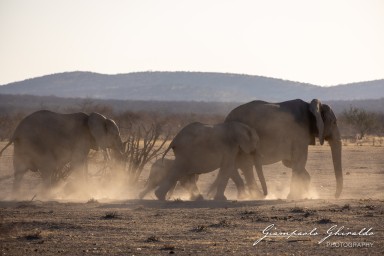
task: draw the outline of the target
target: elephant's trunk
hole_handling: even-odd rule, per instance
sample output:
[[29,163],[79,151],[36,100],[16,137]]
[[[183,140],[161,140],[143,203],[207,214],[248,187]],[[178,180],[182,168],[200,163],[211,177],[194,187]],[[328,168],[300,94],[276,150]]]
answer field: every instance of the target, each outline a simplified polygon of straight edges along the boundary
[[126,143],[123,143],[121,139],[117,140],[119,141],[116,141],[114,146],[113,149],[115,151],[116,157],[118,160],[123,161],[124,161],[124,154]]
[[125,145],[121,140],[115,140],[111,147],[110,147],[113,153],[112,157],[120,162],[124,162],[125,160],[125,155],[124,151]]
[[342,140],[334,138],[336,139],[329,140],[330,148],[331,146],[332,157],[334,168],[336,179],[336,192],[335,196],[337,199],[340,195],[342,191],[343,185],[342,161],[342,146],[341,141]]

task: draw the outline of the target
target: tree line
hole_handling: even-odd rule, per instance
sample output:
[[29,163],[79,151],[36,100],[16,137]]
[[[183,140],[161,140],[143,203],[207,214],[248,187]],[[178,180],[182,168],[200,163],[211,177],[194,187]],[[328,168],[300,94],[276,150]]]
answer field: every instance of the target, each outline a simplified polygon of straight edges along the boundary
[[[177,133],[179,129],[189,123],[197,121],[210,124],[222,122],[227,114],[234,108],[243,103],[198,102],[169,102],[147,101],[124,101],[112,100],[110,101],[86,98],[84,99],[73,99],[61,98],[53,96],[5,95],[0,95],[0,140],[5,140],[9,139],[18,123],[26,116],[31,113],[38,110],[45,109],[62,113],[84,112],[86,113],[97,112],[115,120],[119,126],[123,137],[133,130],[141,126],[149,127],[155,125],[161,127],[161,132],[173,135]],[[384,136],[384,99],[380,100],[343,102],[327,102],[334,110],[338,118],[339,127],[343,136],[353,136],[358,134],[362,137],[369,135]],[[366,108],[369,102],[376,107]]]

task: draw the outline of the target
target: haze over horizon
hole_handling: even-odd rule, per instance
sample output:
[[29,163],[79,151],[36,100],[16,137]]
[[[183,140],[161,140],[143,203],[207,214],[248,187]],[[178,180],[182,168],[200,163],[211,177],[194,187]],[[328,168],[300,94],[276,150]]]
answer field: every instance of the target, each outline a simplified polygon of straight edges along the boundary
[[262,76],[322,86],[326,86],[384,79],[384,1],[376,0],[335,0],[327,0],[318,2],[299,0],[285,1],[281,0],[263,1],[240,0],[235,3],[231,1],[183,1],[171,0],[157,1],[151,0],[113,1],[89,0],[78,1],[70,0],[34,0],[0,0],[0,34],[2,39],[0,43],[0,85],[56,73],[76,71],[86,71],[104,74],[121,74],[145,71],[174,71],[230,73]]

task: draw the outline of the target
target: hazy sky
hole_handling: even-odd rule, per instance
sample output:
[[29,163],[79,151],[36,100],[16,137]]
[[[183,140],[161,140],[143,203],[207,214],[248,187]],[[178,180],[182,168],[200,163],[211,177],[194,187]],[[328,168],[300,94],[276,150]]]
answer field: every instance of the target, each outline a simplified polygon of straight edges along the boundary
[[107,74],[126,73],[140,71],[199,71],[239,73],[265,76],[321,85],[332,85],[384,78],[384,0],[317,0],[267,0],[263,1],[223,0],[103,0],[0,0],[0,85],[38,76],[68,71],[90,71]]

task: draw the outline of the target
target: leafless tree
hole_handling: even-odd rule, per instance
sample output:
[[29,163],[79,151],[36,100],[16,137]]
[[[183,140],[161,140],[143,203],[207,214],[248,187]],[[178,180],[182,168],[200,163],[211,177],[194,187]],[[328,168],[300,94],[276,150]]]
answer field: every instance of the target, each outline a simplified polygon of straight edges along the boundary
[[350,109],[344,111],[341,115],[341,119],[347,124],[352,126],[359,134],[361,140],[367,133],[371,133],[373,132],[377,129],[378,125],[378,116],[376,113],[367,111],[366,110],[353,107],[348,108]]
[[156,122],[148,126],[143,125],[145,124],[134,125],[132,129],[128,138],[125,143],[125,160],[126,168],[131,182],[135,184],[138,180],[146,164],[155,158],[162,154],[164,146],[170,137],[170,133],[164,134],[163,126],[160,123]]

